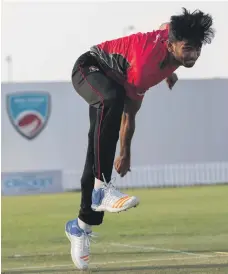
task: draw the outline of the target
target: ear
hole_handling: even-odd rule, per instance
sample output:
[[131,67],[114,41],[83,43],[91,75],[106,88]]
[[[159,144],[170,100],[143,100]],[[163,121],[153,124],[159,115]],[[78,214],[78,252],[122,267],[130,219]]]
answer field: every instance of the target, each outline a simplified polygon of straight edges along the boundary
[[174,48],[173,43],[172,43],[168,41],[166,42],[167,44],[167,48],[169,52],[173,52],[174,50]]

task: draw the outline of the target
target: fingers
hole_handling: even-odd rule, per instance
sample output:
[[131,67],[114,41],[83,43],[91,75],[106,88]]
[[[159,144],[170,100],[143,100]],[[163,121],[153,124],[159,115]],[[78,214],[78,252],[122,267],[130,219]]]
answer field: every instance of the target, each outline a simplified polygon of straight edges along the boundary
[[173,72],[172,77],[168,77],[166,80],[167,84],[169,89],[172,90],[172,89],[177,81],[178,81],[178,78],[176,74],[174,73]]
[[167,79],[166,82],[168,86],[169,89],[171,90],[173,86],[173,81],[171,79]]
[[131,171],[129,165],[129,163],[125,162],[121,159],[117,158],[115,162],[114,163],[115,170],[116,170],[118,174],[120,174],[121,177],[124,177],[127,173],[127,172]]
[[115,170],[119,173],[117,174],[120,174],[121,177],[123,177],[128,173],[126,172],[130,171],[128,168],[124,167],[120,167],[117,169]]
[[122,178],[123,177],[128,173],[126,172],[131,172],[131,169],[126,167],[124,167],[120,174]]
[[115,165],[115,168],[118,174],[119,173],[120,175],[120,163],[118,161]]
[[126,168],[125,170],[121,172],[120,176],[123,177],[127,174],[128,170]]
[[122,164],[120,160],[117,160],[115,163],[115,168],[118,174],[122,174],[124,169],[124,166],[123,168]]

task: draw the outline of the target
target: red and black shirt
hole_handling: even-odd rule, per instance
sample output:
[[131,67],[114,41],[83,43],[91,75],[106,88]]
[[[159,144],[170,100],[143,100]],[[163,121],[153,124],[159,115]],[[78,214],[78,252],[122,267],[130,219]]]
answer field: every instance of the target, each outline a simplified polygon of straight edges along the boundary
[[108,75],[124,85],[128,97],[135,100],[141,100],[148,89],[156,85],[169,76],[177,69],[177,67],[171,66],[167,66],[163,69],[161,69],[161,65],[167,56],[168,52],[166,42],[168,39],[168,29],[160,30],[144,33],[139,33],[113,40],[104,42],[95,46],[90,49],[92,54],[96,56],[97,59]]

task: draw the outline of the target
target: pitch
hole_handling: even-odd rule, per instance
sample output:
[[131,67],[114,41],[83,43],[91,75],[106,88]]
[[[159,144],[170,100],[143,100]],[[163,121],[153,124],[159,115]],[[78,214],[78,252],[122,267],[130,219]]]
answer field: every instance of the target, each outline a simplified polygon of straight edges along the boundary
[[[128,190],[129,194],[137,195],[141,201],[140,205],[136,208],[120,214],[106,214],[104,225],[93,230],[98,233],[97,243],[92,243],[91,269],[87,273],[122,273],[127,274],[131,273],[154,274],[163,273],[170,274],[179,273],[183,274],[202,273],[208,274],[221,273],[228,273],[228,214],[227,199],[228,185],[208,186],[179,188]],[[66,193],[58,195],[50,195],[19,197],[2,197],[2,273],[82,273],[74,268],[69,253],[69,243],[64,234],[64,225],[67,220],[76,217],[71,215],[73,211],[77,212],[80,201],[79,193]]]

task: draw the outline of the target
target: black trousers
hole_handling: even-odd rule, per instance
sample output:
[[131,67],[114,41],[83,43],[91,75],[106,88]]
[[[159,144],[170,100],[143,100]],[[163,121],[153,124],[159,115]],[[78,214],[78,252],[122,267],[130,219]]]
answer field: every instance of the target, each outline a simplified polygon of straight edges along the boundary
[[90,225],[98,225],[102,223],[104,215],[104,212],[95,212],[91,209],[92,197],[92,193],[94,186],[95,177],[103,182],[103,175],[108,183],[111,177],[116,149],[116,147],[119,137],[119,133],[125,98],[126,93],[124,87],[105,75],[97,61],[89,52],[88,52],[79,57],[75,64],[72,75],[72,82],[74,87],[77,92],[89,105],[89,109],[90,127],[88,135],[88,147],[84,169],[81,180],[81,206],[79,214],[79,218],[86,223]]

